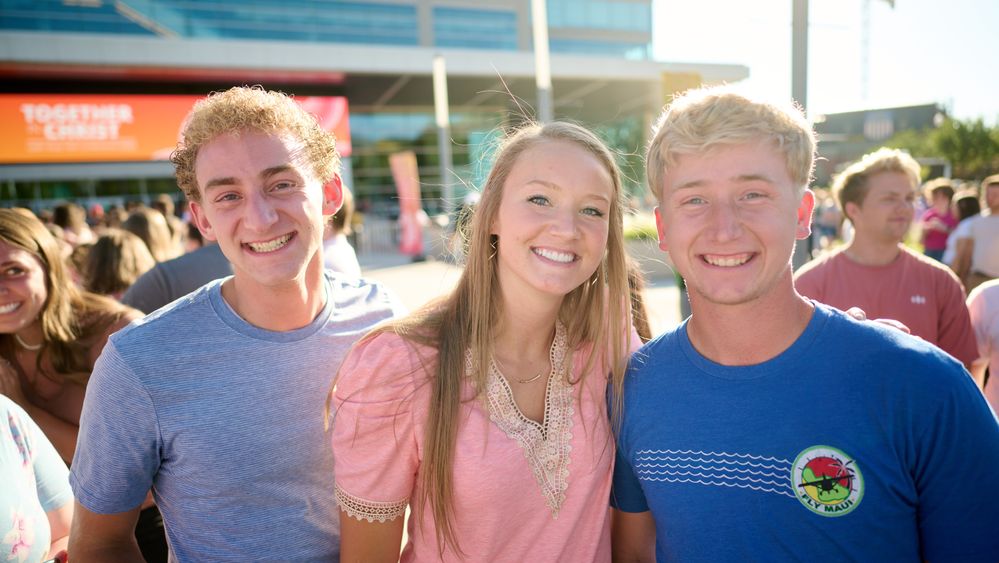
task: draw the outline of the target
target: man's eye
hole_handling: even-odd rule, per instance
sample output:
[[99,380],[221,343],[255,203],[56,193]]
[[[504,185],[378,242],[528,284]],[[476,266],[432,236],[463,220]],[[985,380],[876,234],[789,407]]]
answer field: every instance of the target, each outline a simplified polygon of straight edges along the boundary
[[758,192],[751,192],[744,195],[745,199],[758,199],[766,197],[765,194]]
[[235,201],[239,199],[239,195],[232,193],[221,194],[217,199],[216,197],[216,202],[226,202]]
[[700,205],[706,203],[705,199],[698,197],[693,197],[687,199],[682,202],[683,205]]
[[290,181],[281,181],[274,184],[274,189],[280,190],[293,188],[296,185]]
[[528,201],[537,205],[541,205],[546,206],[550,204],[550,202],[548,198],[544,196],[538,195],[528,197]]

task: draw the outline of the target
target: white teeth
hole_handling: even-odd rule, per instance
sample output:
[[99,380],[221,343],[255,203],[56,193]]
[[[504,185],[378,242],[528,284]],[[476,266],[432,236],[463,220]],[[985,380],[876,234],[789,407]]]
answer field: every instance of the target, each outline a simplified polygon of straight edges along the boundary
[[19,302],[13,302],[2,306],[0,306],[0,314],[6,314],[12,312],[16,310],[20,307],[21,303]]
[[747,262],[751,256],[750,254],[741,255],[732,257],[717,257],[706,255],[703,257],[709,264],[722,267],[733,267],[741,265]]
[[250,248],[256,252],[265,253],[274,251],[286,245],[291,237],[291,233],[266,242],[246,243]]
[[567,263],[572,262],[575,258],[575,254],[567,252],[562,252],[546,249],[537,248],[533,251],[540,256],[553,261],[563,263]]

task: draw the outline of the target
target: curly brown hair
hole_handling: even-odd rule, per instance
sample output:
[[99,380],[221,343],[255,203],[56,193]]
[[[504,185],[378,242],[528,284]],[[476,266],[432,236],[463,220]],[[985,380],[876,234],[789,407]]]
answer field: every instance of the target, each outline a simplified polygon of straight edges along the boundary
[[237,134],[244,131],[258,131],[266,133],[285,132],[296,136],[303,142],[305,154],[317,179],[324,183],[329,182],[340,170],[340,157],[336,150],[336,136],[322,128],[314,116],[306,111],[288,95],[281,92],[268,91],[259,86],[232,88],[223,92],[214,92],[204,99],[197,102],[187,117],[176,149],[171,155],[171,161],[174,165],[177,183],[190,201],[200,202],[200,194],[195,174],[195,162],[200,148],[222,134]]

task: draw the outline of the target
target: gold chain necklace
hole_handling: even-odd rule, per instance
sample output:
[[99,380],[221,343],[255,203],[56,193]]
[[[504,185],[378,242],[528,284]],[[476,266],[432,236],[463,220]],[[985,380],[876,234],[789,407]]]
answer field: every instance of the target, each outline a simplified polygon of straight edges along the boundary
[[19,345],[23,348],[30,351],[36,351],[40,350],[43,346],[45,342],[34,345],[31,345],[22,340],[20,336],[16,333],[12,333],[14,338]]
[[[530,378],[526,379],[516,379],[517,382],[523,384],[531,383],[539,379],[544,373],[544,368],[534,376]],[[506,371],[506,369],[498,358],[494,356],[493,359],[498,365],[501,370]]]

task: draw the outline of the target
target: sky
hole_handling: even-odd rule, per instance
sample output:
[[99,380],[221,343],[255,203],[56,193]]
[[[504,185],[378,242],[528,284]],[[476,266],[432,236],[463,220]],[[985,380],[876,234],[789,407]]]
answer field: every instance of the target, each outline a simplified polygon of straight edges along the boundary
[[[884,0],[810,0],[807,110],[811,118],[827,113],[932,103],[943,104],[949,115],[962,119],[983,118],[988,124],[999,125],[999,0],[895,0],[894,9]],[[653,50],[656,61],[731,63],[749,66],[750,77],[735,86],[749,94],[773,97],[791,96],[791,0],[653,0]],[[866,60],[868,78],[864,87],[863,6],[869,3],[869,38]]]

